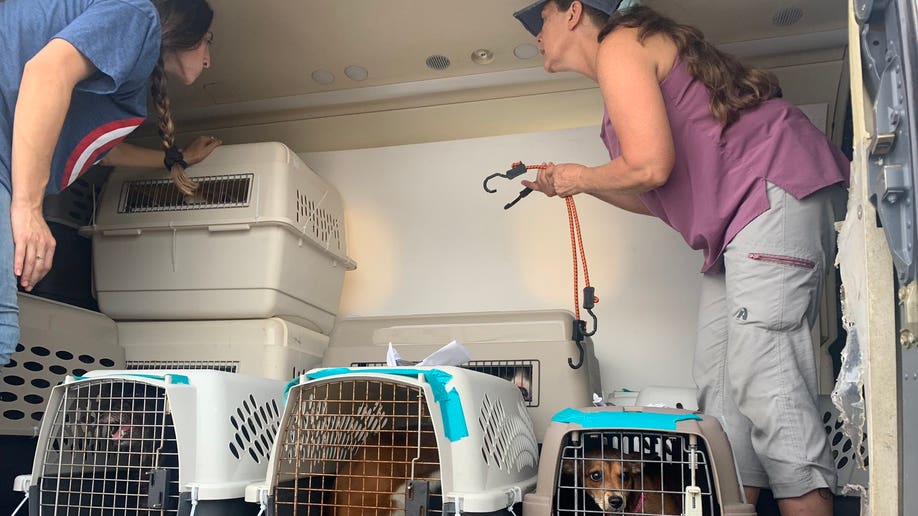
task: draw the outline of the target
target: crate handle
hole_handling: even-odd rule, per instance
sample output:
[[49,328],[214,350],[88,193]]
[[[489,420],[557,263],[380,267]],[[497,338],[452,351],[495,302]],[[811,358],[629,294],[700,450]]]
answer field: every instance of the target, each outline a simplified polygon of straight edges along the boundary
[[142,229],[123,229],[121,230],[103,230],[102,233],[103,236],[119,237],[120,236],[138,236],[142,234]]
[[252,228],[250,224],[241,223],[243,224],[233,224],[215,225],[211,225],[207,227],[208,231],[213,232],[220,232],[243,231],[248,231]]

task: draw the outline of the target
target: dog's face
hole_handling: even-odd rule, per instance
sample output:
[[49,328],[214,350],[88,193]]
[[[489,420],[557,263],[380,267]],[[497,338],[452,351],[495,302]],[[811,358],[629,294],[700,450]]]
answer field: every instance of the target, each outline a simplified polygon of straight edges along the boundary
[[641,463],[630,460],[628,455],[623,455],[617,450],[609,448],[604,456],[601,449],[587,450],[583,459],[565,459],[562,464],[563,471],[568,474],[580,476],[580,485],[603,512],[623,511],[633,504],[629,503],[636,495],[636,480],[641,477]]

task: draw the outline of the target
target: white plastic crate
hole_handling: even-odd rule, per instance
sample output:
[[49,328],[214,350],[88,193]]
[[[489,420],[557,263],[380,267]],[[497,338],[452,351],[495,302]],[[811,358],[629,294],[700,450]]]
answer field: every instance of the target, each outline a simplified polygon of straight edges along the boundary
[[327,347],[329,337],[279,318],[250,320],[123,322],[117,323],[119,341],[125,350],[126,368],[131,369],[211,369],[288,381],[319,365]]
[[20,341],[12,357],[12,362],[4,368],[0,377],[0,435],[36,435],[52,388],[68,375],[82,375],[93,369],[124,369],[124,352],[119,345],[115,322],[102,314],[27,294],[19,293],[18,297],[20,329]]
[[496,514],[521,503],[523,494],[535,488],[538,454],[535,433],[517,386],[490,375],[453,367],[393,367],[389,368],[337,368],[312,370],[290,388],[280,431],[265,484],[250,486],[246,500],[262,503],[262,509],[280,515],[418,514],[422,506],[428,514]]
[[[867,435],[862,433],[862,441],[859,445],[843,433],[842,423],[839,419],[839,414],[829,395],[819,396],[819,408],[822,414],[822,422],[830,443],[832,456],[837,472],[837,485],[840,490],[849,485],[858,485],[867,488],[869,479],[868,473],[860,464],[856,456],[859,450],[866,465],[868,460]],[[857,495],[853,491],[851,495]]]
[[583,409],[566,409],[555,416],[542,445],[537,491],[524,497],[523,513],[529,516],[547,516],[562,514],[605,515],[679,514],[690,515],[756,516],[755,506],[745,503],[730,445],[724,432],[715,418],[678,409],[635,407],[591,407]]
[[405,360],[418,361],[454,339],[467,347],[472,360],[463,367],[494,375],[513,382],[522,388],[537,436],[541,440],[552,416],[564,407],[587,405],[593,402],[593,393],[602,393],[599,366],[594,354],[592,341],[588,338],[583,342],[584,351],[582,367],[574,369],[569,366],[568,359],[578,362],[581,354],[572,339],[574,319],[572,313],[564,310],[464,313],[377,317],[351,317],[339,321],[332,335],[323,365],[327,367],[346,366],[385,365],[387,345],[391,342]]
[[265,478],[270,450],[277,435],[284,382],[215,371],[176,371],[115,371],[68,378],[65,383],[54,388],[41,431],[28,489],[31,515],[72,514],[172,515],[193,513],[197,516],[240,514],[246,485]]
[[95,279],[100,310],[117,320],[208,320],[280,317],[328,334],[339,308],[344,272],[356,267],[346,254],[345,229],[341,199],[336,190],[308,168],[291,150],[278,142],[220,146],[207,160],[187,170],[189,175],[199,183],[196,195],[184,197],[159,170],[140,172],[115,170],[102,192],[95,224],[82,229],[93,237]]

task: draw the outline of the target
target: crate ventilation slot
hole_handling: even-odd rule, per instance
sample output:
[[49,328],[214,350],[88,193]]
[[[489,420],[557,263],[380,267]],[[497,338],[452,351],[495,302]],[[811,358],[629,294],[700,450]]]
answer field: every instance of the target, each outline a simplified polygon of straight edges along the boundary
[[246,452],[257,463],[268,460],[270,452],[277,435],[280,422],[280,412],[276,401],[272,400],[259,406],[253,396],[249,395],[248,399],[243,401],[241,407],[237,407],[234,415],[230,416],[230,422],[236,431],[233,440],[229,444],[230,451],[236,459],[241,460]]
[[206,209],[240,208],[249,206],[254,174],[236,174],[194,178],[199,188],[191,195],[182,194],[170,179],[127,181],[123,187],[118,213],[136,213],[182,211]]
[[317,241],[321,242],[330,248],[342,251],[342,245],[341,222],[334,215],[319,207],[317,203],[297,189],[296,196],[296,214],[295,221],[298,226],[307,226],[306,231],[311,231]]
[[483,399],[479,421],[483,434],[483,439],[481,451],[486,464],[497,466],[500,470],[508,472],[519,472],[528,466],[533,468],[537,465],[538,449],[537,442],[530,438],[525,430],[528,425],[529,416],[523,403],[515,407],[515,413],[508,413],[499,399],[494,401],[486,394]]
[[238,371],[239,365],[239,361],[210,361],[206,360],[196,361],[188,361],[174,360],[170,361],[148,360],[135,360],[126,362],[126,368],[129,370],[154,370],[171,369],[194,370],[213,370],[234,373]]

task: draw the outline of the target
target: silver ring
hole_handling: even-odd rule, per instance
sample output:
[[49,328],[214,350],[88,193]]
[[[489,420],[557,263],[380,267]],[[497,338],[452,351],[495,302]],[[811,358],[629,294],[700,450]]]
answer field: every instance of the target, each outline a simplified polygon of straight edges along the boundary
[[217,139],[213,136],[211,136],[209,137],[211,141],[215,141]]

